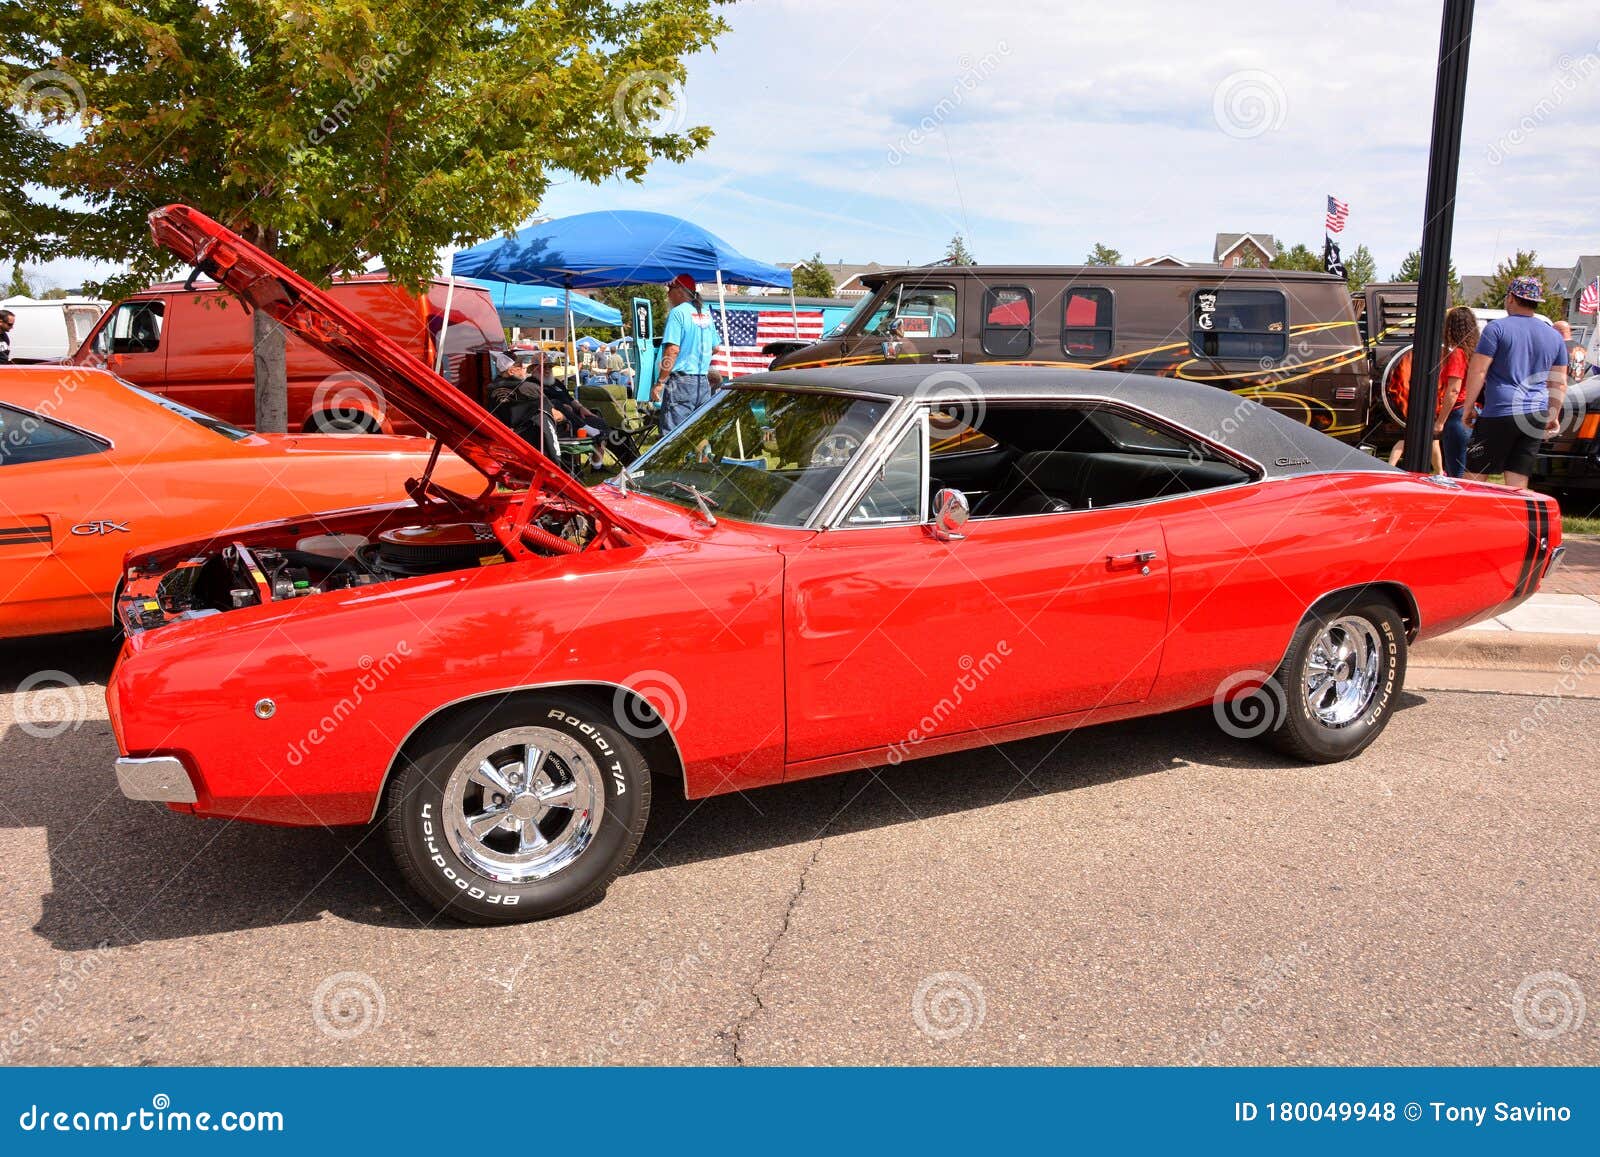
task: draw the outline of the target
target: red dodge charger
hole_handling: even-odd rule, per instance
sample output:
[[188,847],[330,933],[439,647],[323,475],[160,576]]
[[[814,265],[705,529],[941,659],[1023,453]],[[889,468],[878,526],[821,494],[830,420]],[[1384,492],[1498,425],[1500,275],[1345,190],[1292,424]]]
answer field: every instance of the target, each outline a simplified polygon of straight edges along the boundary
[[1131,375],[1023,367],[825,369],[740,378],[616,479],[588,491],[437,376],[281,265],[194,210],[172,206],[151,216],[158,240],[349,368],[366,375],[484,476],[481,488],[459,493],[424,475],[409,502],[270,523],[131,557],[119,609],[128,639],[108,690],[124,794],[192,814],[282,824],[382,824],[402,872],[426,899],[464,921],[510,921],[558,914],[596,898],[629,862],[645,829],[654,777],[695,798],[1211,703],[1223,722],[1310,761],[1344,760],[1378,738],[1396,704],[1410,642],[1460,628],[1529,596],[1559,555],[1559,513],[1544,496],[1404,473],[1253,403],[1209,386]]

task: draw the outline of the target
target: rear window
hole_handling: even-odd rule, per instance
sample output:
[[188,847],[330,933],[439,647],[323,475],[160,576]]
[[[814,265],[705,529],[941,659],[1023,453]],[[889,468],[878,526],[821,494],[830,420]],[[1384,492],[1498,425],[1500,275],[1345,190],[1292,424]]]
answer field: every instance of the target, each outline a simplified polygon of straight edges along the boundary
[[1063,299],[1063,349],[1068,356],[1104,358],[1111,354],[1113,343],[1113,298],[1110,290],[1098,287],[1075,287],[1068,289]]
[[982,334],[982,348],[987,355],[1002,357],[1023,357],[1031,352],[1033,343],[1033,300],[1031,291],[1024,287],[996,287],[985,291]]
[[1196,355],[1221,359],[1282,359],[1287,353],[1287,305],[1285,296],[1280,290],[1220,289],[1201,289],[1193,295],[1191,347]]
[[248,437],[248,432],[202,411],[196,410],[166,397],[156,395],[122,381],[123,386],[139,396],[206,429],[218,434],[232,441],[236,441]]

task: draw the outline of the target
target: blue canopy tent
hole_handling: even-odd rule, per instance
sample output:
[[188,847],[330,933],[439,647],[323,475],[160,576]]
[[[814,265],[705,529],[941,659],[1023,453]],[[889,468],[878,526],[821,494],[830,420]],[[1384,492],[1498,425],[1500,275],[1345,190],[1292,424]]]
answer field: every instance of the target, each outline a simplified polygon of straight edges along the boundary
[[[791,271],[745,257],[717,236],[684,219],[665,214],[637,211],[604,211],[576,215],[527,227],[507,237],[494,238],[454,254],[451,275],[524,285],[556,286],[566,290],[647,283],[662,284],[685,272],[701,282],[717,282],[723,347],[727,348],[725,284],[788,288],[793,299]],[[636,339],[647,341],[651,335],[635,335]]]
[[[493,304],[504,325],[519,327],[559,326],[564,324],[568,315],[565,295],[542,287],[500,283],[484,284],[491,295]],[[571,316],[579,323],[605,327],[620,328],[622,324],[621,311],[584,295],[572,294],[570,301]]]

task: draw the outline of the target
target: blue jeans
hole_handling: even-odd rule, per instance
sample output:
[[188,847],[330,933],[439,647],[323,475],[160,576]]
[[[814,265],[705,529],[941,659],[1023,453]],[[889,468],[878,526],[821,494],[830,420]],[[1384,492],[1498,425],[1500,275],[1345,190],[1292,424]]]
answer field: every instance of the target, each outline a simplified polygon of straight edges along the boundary
[[1445,423],[1441,436],[1442,455],[1446,474],[1457,479],[1466,473],[1466,451],[1472,435],[1463,422],[1462,410],[1458,408],[1452,411]]
[[708,377],[703,374],[681,374],[674,371],[669,377],[664,387],[660,417],[660,424],[663,432],[668,432],[683,424],[689,415],[710,399],[711,393]]

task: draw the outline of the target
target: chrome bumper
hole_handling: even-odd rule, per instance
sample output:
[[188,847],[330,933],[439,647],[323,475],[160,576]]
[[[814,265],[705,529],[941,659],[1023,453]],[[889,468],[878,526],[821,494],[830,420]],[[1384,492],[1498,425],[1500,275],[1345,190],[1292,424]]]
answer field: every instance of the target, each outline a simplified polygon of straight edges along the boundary
[[1547,577],[1555,572],[1562,562],[1566,551],[1566,546],[1558,546],[1552,553],[1550,558],[1547,563],[1543,577]]
[[133,758],[123,757],[117,759],[115,765],[118,785],[124,797],[133,800],[179,803],[196,803],[197,796],[187,771],[178,759],[171,757]]

